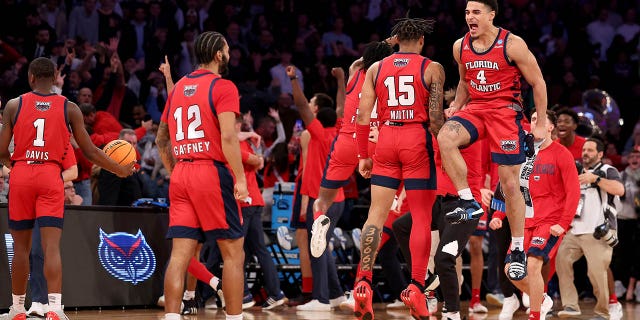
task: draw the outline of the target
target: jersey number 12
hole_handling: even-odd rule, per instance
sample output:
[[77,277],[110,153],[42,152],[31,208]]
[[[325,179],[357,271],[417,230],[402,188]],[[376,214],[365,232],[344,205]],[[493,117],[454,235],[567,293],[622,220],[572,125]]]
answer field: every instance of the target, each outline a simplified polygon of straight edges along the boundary
[[[189,122],[186,138],[190,140],[191,139],[197,139],[205,137],[203,130],[199,129],[202,123],[200,110],[198,105],[190,105],[187,110],[187,118]],[[183,120],[182,122],[183,112],[182,114],[183,107],[177,107],[173,115],[177,125],[175,138],[177,142],[185,139],[185,134],[183,130]]]

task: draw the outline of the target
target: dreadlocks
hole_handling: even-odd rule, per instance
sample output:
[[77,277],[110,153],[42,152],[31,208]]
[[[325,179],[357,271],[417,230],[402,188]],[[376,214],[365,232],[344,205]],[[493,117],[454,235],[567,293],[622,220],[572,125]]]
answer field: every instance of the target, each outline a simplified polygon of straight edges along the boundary
[[195,43],[195,53],[197,64],[204,65],[209,63],[214,60],[214,58],[217,52],[223,49],[226,42],[224,36],[217,32],[208,31],[199,35]]
[[390,55],[394,52],[392,47],[384,41],[378,42],[372,42],[366,45],[363,55],[363,66],[365,70],[369,68],[372,64]]
[[411,18],[406,17],[396,20],[398,21],[391,31],[391,35],[397,37],[398,41],[417,40],[424,35],[432,32],[435,20],[431,19]]

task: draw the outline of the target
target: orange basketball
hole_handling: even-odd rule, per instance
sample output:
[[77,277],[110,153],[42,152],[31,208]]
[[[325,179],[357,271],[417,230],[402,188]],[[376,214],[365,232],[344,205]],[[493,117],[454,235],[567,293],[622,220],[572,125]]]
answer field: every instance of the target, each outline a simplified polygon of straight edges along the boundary
[[137,154],[135,148],[128,142],[124,140],[113,140],[106,145],[103,150],[108,156],[116,162],[122,165],[126,165],[137,160]]

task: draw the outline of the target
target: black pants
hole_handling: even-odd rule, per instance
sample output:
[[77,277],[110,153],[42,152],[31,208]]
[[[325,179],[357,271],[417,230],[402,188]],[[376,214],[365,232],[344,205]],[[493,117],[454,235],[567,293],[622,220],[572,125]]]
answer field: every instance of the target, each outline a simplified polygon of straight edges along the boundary
[[[399,246],[393,234],[389,234],[389,239],[383,244],[378,253],[378,260],[381,265],[383,271],[389,288],[394,299],[398,299],[401,293],[408,285],[405,275],[403,274],[401,265],[398,256]],[[386,229],[382,232],[388,232]]]

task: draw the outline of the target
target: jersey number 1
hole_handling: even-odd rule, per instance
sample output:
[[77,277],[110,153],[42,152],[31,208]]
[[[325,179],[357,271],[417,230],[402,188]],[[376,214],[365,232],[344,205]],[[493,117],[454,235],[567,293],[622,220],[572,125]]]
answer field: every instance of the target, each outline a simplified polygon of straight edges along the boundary
[[44,139],[44,135],[45,119],[43,118],[37,118],[33,123],[33,125],[36,129],[36,139],[33,140],[33,146],[40,147],[44,147],[45,143]]
[[[187,133],[187,139],[197,139],[205,137],[203,130],[199,129],[202,123],[201,118],[201,114],[198,105],[190,105],[187,110],[187,118],[189,122]],[[185,134],[183,130],[183,123],[182,119],[183,115],[182,113],[183,107],[177,107],[173,115],[176,122],[177,127],[176,132],[176,141],[180,141],[185,139]]]

